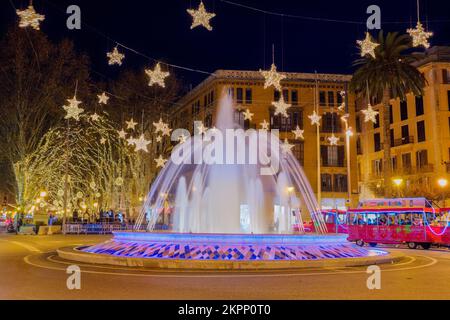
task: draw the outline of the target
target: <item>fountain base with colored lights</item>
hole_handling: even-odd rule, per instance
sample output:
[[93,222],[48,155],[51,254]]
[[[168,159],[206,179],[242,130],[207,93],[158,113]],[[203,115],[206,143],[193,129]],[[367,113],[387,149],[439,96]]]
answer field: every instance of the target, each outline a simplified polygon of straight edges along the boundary
[[[217,128],[206,133],[197,134],[175,147],[173,153],[184,163],[176,163],[173,156],[153,183],[135,227],[148,232],[115,232],[113,239],[104,243],[84,248],[66,248],[57,251],[61,257],[82,262],[163,268],[213,269],[250,269],[293,268],[317,266],[336,266],[361,265],[392,261],[392,256],[384,251],[361,248],[346,241],[346,235],[329,235],[313,191],[303,170],[289,148],[283,147],[277,135],[272,132],[250,130],[245,132],[235,121],[237,112],[228,96],[221,100],[217,118]],[[312,220],[316,234],[306,234],[303,221],[306,216]],[[195,162],[202,156],[209,156],[205,162]],[[237,163],[224,162],[230,158]],[[159,229],[169,229],[170,233]]]

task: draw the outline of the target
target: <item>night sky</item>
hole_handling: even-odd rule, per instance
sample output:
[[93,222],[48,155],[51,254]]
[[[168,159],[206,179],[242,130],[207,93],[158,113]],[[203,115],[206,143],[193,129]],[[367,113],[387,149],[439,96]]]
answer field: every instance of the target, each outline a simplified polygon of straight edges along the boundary
[[[382,12],[383,29],[404,31],[416,22],[416,0],[377,1],[373,0],[354,0],[350,1],[322,0],[309,1],[291,0],[233,0],[237,3],[279,13],[349,21],[361,23],[341,23],[298,19],[268,15],[228,4],[220,0],[204,0],[207,10],[218,15],[210,21],[214,29],[210,32],[201,27],[190,30],[191,18],[185,9],[198,7],[199,0],[126,0],[33,0],[36,11],[47,16],[41,28],[52,39],[57,40],[67,37],[74,41],[78,51],[88,53],[92,60],[93,77],[98,76],[113,79],[121,69],[108,67],[105,53],[112,49],[117,41],[149,56],[169,63],[210,72],[220,69],[232,69],[255,70],[269,66],[272,61],[272,43],[275,47],[275,61],[280,71],[299,72],[347,73],[352,71],[351,65],[358,53],[355,41],[364,37],[367,6],[373,4],[380,5]],[[435,34],[431,41],[433,45],[450,45],[450,1],[422,0],[422,20]],[[25,8],[29,0],[0,0],[0,35],[4,34],[9,25],[18,22],[13,8]],[[82,12],[82,30],[70,31],[66,28],[66,7],[71,4],[80,5]],[[154,62],[121,48],[127,56],[123,68],[142,69],[146,66],[153,66]],[[205,74],[180,70],[172,70],[188,84],[196,84],[205,78]]]

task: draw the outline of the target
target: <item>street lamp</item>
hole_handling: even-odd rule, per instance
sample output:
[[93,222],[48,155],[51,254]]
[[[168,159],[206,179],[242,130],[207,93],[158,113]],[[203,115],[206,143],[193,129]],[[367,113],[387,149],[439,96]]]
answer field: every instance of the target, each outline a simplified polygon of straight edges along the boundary
[[347,181],[348,187],[347,185],[348,200],[349,206],[351,202],[351,161],[350,156],[351,158],[350,151],[350,139],[354,134],[352,129],[349,125],[348,121],[350,114],[346,114],[341,117],[341,119],[345,125],[346,147],[347,169]]
[[45,198],[47,196],[47,192],[45,191],[41,191],[40,193],[40,197],[43,198]]
[[438,185],[442,188],[443,188],[447,187],[448,183],[448,180],[444,178],[442,178],[438,180]]
[[402,185],[403,181],[403,179],[401,178],[394,178],[393,181],[394,185],[398,187],[400,187]]

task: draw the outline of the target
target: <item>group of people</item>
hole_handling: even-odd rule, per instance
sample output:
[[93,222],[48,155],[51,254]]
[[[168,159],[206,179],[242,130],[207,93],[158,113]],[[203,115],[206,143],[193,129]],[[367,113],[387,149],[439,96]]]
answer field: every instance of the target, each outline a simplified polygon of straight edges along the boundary
[[101,210],[95,213],[91,213],[88,211],[81,213],[76,210],[73,211],[72,216],[69,222],[74,223],[107,223],[130,224],[134,224],[134,219],[127,217],[127,215],[120,210],[116,212],[111,209],[107,211]]

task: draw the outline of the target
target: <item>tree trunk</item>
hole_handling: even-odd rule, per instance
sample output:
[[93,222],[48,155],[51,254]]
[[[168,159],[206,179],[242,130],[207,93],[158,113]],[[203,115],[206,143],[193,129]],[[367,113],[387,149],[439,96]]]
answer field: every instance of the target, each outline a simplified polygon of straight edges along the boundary
[[391,146],[390,137],[390,94],[389,89],[385,89],[383,96],[383,110],[382,133],[382,141],[384,141],[383,146],[384,151],[383,162],[384,184],[384,194],[385,198],[392,198],[392,184],[391,180],[392,174]]

